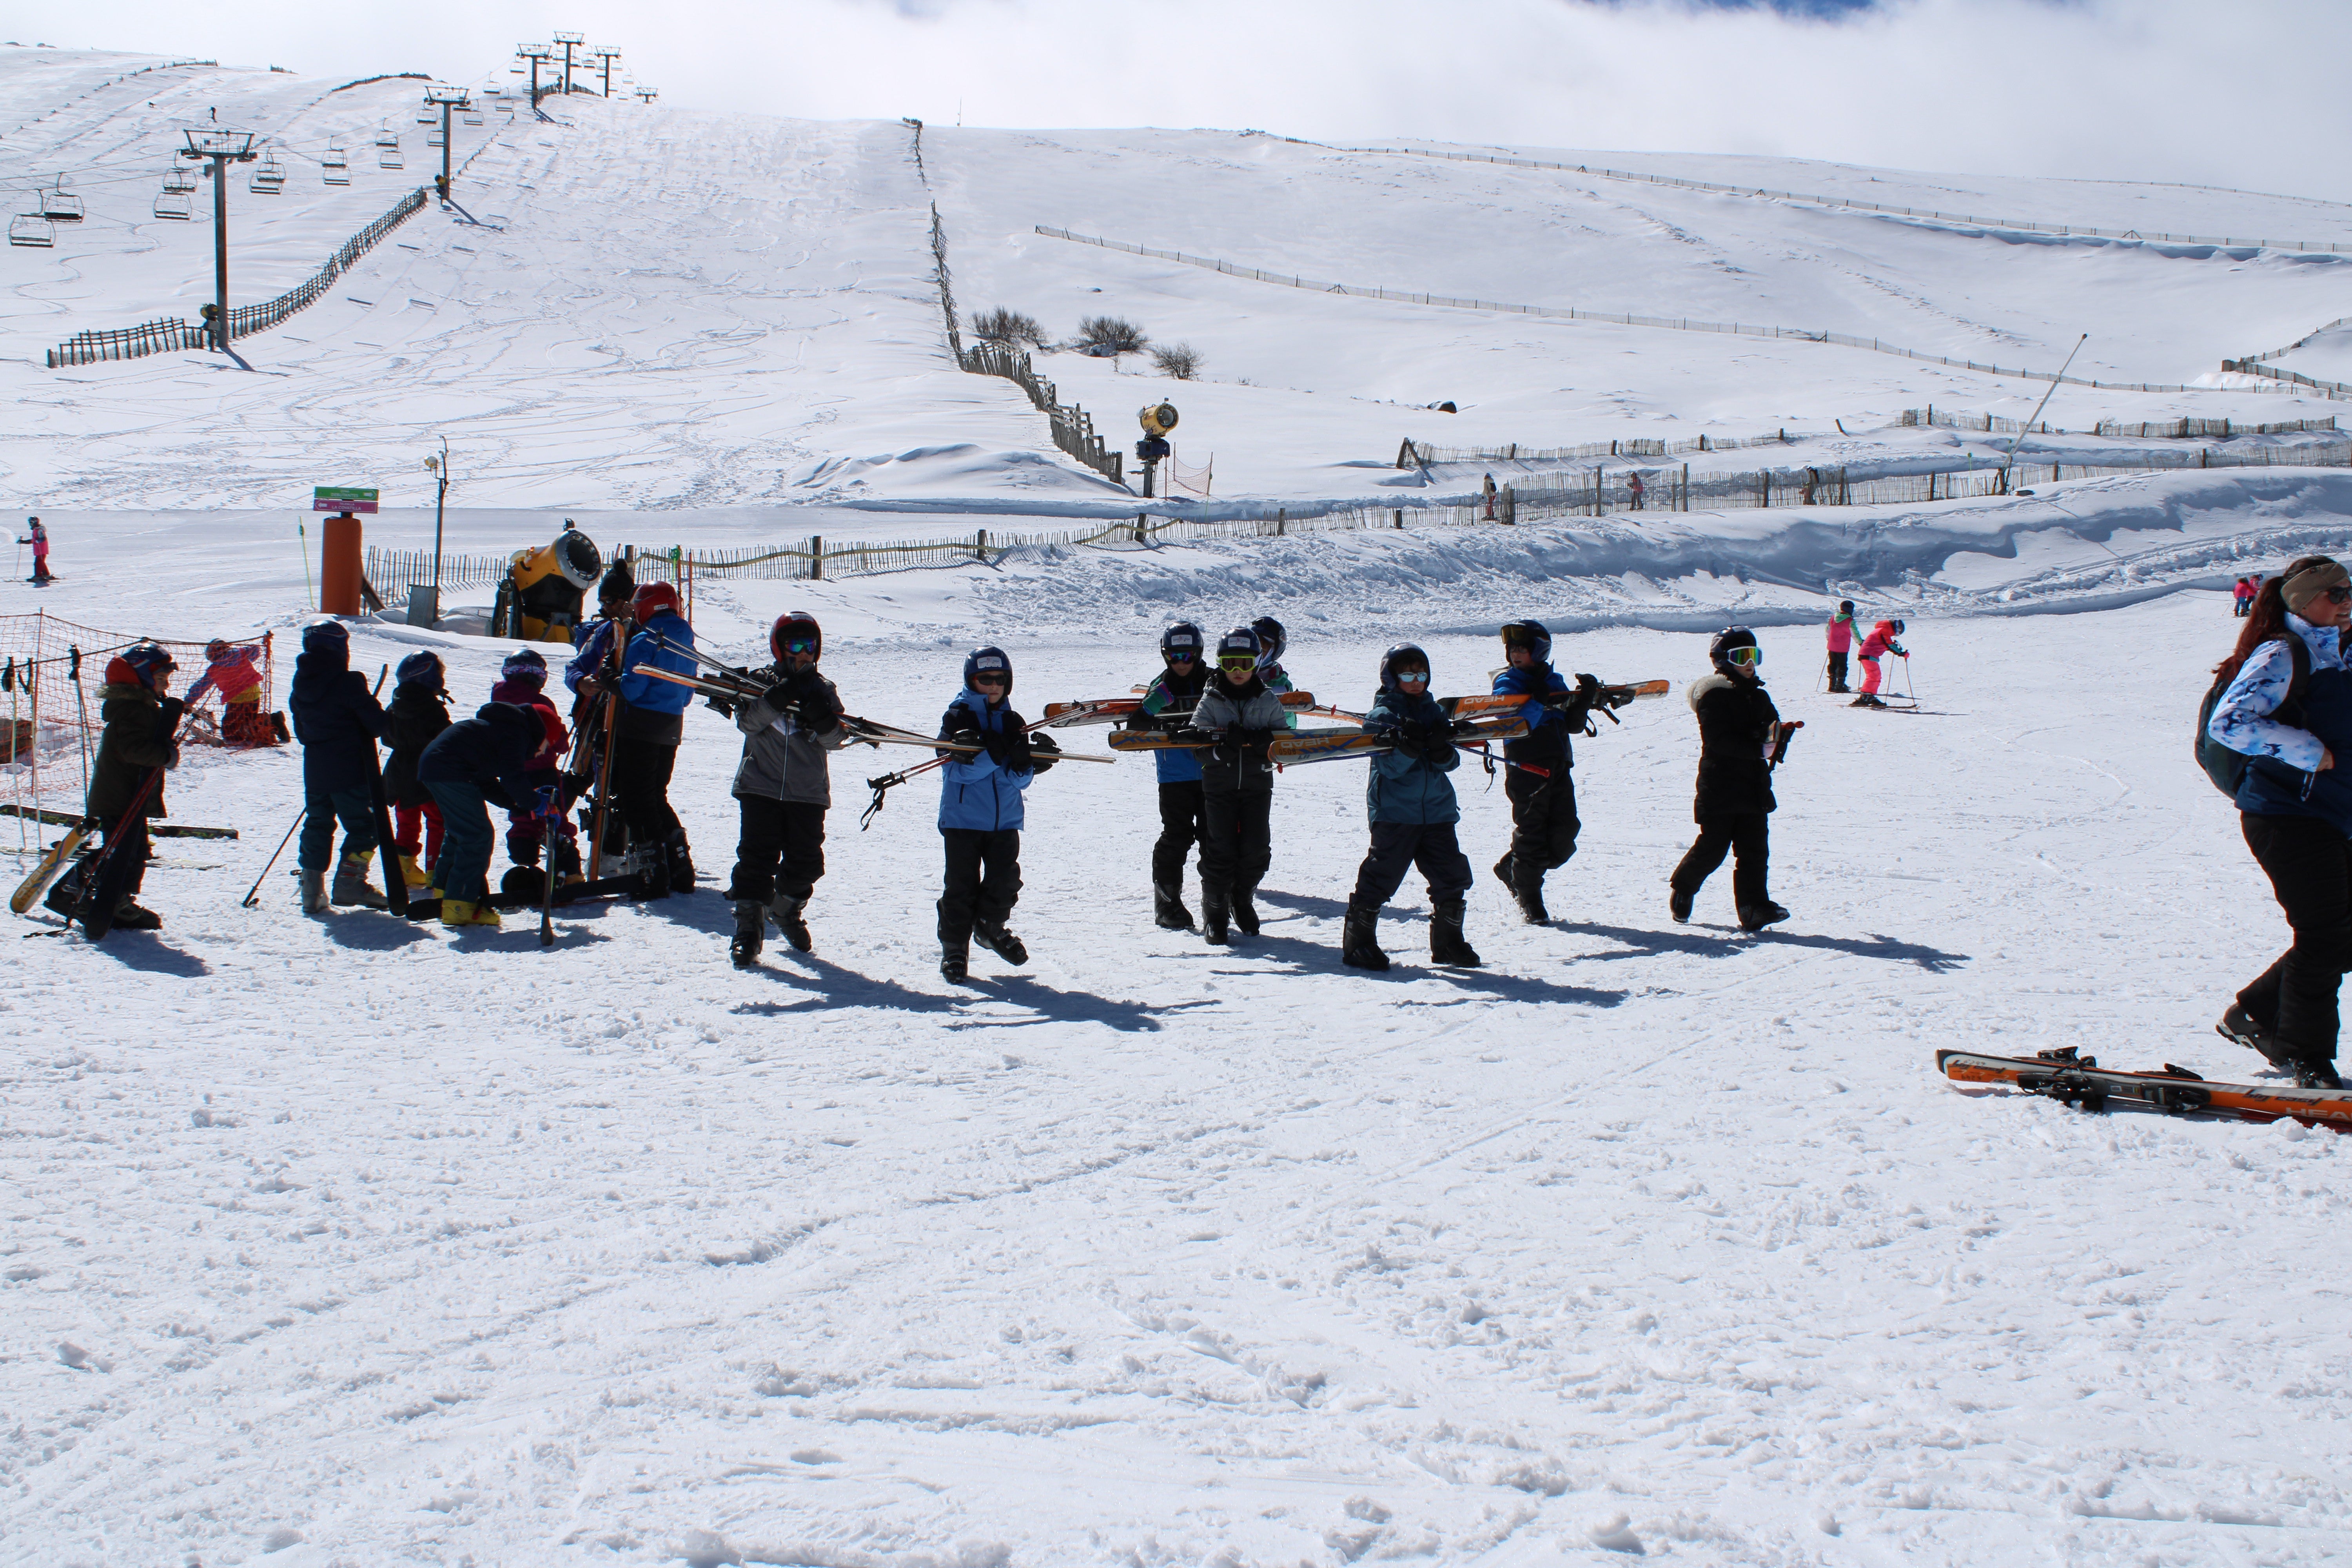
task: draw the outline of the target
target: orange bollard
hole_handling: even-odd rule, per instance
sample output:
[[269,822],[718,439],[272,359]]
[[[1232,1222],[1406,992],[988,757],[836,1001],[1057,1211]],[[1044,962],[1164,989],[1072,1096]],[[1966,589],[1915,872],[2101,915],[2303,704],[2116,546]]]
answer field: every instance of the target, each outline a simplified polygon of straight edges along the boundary
[[320,608],[327,615],[355,617],[361,614],[362,550],[362,532],[360,519],[352,513],[345,512],[327,518],[323,529]]

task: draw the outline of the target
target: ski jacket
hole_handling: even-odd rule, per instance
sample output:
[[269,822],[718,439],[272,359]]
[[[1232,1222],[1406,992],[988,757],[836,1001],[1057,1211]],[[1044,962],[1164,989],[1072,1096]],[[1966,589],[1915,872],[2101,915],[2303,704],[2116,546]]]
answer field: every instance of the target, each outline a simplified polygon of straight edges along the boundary
[[[1009,831],[1021,829],[1024,822],[1024,792],[1034,778],[1034,771],[1009,771],[983,752],[971,754],[953,753],[940,766],[943,784],[938,823],[941,830]],[[1006,735],[1023,727],[1020,716],[1008,706],[992,707],[986,696],[968,687],[959,693],[943,714],[939,738],[944,740],[958,732]]]
[[[1367,790],[1368,817],[1372,824],[1440,825],[1458,822],[1460,812],[1454,787],[1446,775],[1460,765],[1460,752],[1449,743],[1433,760],[1415,750],[1398,749],[1370,756]],[[1389,735],[1406,745],[1451,733],[1451,720],[1440,704],[1425,693],[1417,696],[1384,689],[1375,699],[1364,722],[1366,731]]]
[[1220,676],[1208,683],[1193,711],[1193,728],[1221,735],[1222,743],[1202,754],[1203,791],[1220,794],[1271,794],[1274,773],[1265,748],[1276,733],[1291,727],[1290,715],[1276,695],[1255,672],[1248,682],[1236,689]]
[[[2279,721],[2274,715],[2286,698],[2294,673],[2294,658],[2282,639],[2272,639],[2249,656],[2213,709],[2207,733],[2214,742],[2258,761],[2266,759],[2304,774],[2316,773],[2324,743],[2309,731]],[[2336,627],[2317,626],[2289,612],[2285,626],[2308,648],[2312,673],[2345,668]]]
[[209,690],[218,689],[225,702],[259,702],[262,678],[257,665],[261,650],[257,644],[236,647],[218,659],[210,661],[205,673],[192,685],[184,700],[193,706]]
[[[1159,728],[1171,731],[1187,725],[1211,672],[1205,664],[1198,660],[1190,675],[1179,676],[1171,669],[1163,669],[1148,689],[1141,705],[1142,713],[1165,719]],[[1198,783],[1202,777],[1200,752],[1187,748],[1169,748],[1153,752],[1159,784]]]
[[[1279,663],[1260,665],[1257,674],[1268,689],[1278,694],[1296,690],[1295,683]],[[1204,662],[1201,668],[1204,676],[1212,672],[1210,666]],[[1292,727],[1296,727],[1293,717]]]
[[2298,772],[2271,758],[2258,756],[2250,760],[2235,798],[2241,811],[2254,816],[2302,816],[2322,819],[2340,833],[2352,837],[2352,668],[2313,669],[2301,700],[2301,712],[2314,739],[2345,760],[2326,771]]
[[1590,704],[1574,704],[1564,710],[1549,707],[1541,700],[1544,695],[1568,692],[1570,689],[1563,678],[1546,664],[1528,668],[1506,667],[1493,677],[1494,694],[1528,696],[1531,699],[1512,711],[1530,725],[1528,736],[1506,742],[1504,754],[1509,760],[1549,767],[1573,766],[1571,732],[1583,729]]
[[1899,657],[1906,656],[1906,651],[1895,640],[1895,635],[1891,622],[1882,621],[1875,626],[1864,642],[1859,651],[1859,657],[1865,660],[1876,659],[1890,652]]
[[[648,667],[687,676],[697,670],[697,661],[684,650],[694,647],[694,635],[688,623],[671,611],[661,610],[641,625],[626,644],[617,689],[623,703],[614,729],[618,738],[676,746],[683,740],[683,714],[695,695],[691,688],[637,672]],[[656,635],[674,646],[667,650],[656,646]]]
[[[177,700],[167,702],[142,683],[107,683],[100,692],[103,729],[85,803],[85,814],[110,822],[123,816],[153,768],[175,769],[180,754],[173,737],[184,704]],[[163,787],[160,781],[141,814],[150,818],[166,816]]]
[[31,544],[37,561],[46,558],[50,551],[49,538],[44,525],[33,524],[25,542]]
[[1853,641],[1854,628],[1852,615],[1837,614],[1826,625],[1826,652],[1841,654],[1851,652]]
[[394,805],[413,808],[434,803],[432,796],[417,777],[417,765],[422,753],[430,742],[450,726],[446,692],[437,688],[425,688],[405,682],[396,687],[387,714],[387,738],[393,749],[383,769],[388,797]]
[[562,679],[567,689],[576,693],[582,679],[599,672],[609,658],[618,622],[608,617],[593,623],[585,629],[576,655],[563,667]]
[[[741,761],[731,787],[732,795],[830,807],[828,754],[848,744],[852,737],[847,726],[838,721],[844,708],[834,684],[813,668],[798,675],[776,663],[752,672],[754,679],[768,687],[792,680],[796,689],[779,710],[761,697],[740,705],[733,716],[737,727],[744,735]],[[832,728],[821,734],[803,726],[795,709],[809,696],[815,696],[835,717]]]
[[546,740],[541,751],[533,756],[528,770],[535,773],[560,772],[570,739],[568,731],[551,699],[546,695],[542,685],[504,679],[492,686],[490,701],[521,707],[541,719]]
[[509,810],[524,808],[532,801],[535,786],[528,772],[530,759],[545,741],[544,726],[535,714],[515,705],[492,701],[482,706],[474,718],[453,723],[425,747],[417,764],[419,782],[468,784],[478,789],[488,800]]
[[388,733],[388,720],[362,674],[348,668],[348,651],[306,650],[299,656],[287,702],[295,734],[304,748],[303,764],[306,790],[331,791],[370,787],[376,773],[375,742]]
[[1701,744],[1694,805],[1694,821],[1703,825],[1713,817],[1772,812],[1778,806],[1770,786],[1770,753],[1776,740],[1777,709],[1759,682],[1715,672],[1693,683],[1686,695],[1699,724]]

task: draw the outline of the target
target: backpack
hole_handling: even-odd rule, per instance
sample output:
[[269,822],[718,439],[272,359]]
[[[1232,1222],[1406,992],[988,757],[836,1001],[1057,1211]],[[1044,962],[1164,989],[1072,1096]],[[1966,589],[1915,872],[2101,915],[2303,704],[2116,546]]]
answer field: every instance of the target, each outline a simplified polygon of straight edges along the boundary
[[[2210,740],[2210,725],[2215,706],[2234,678],[2217,675],[2200,705],[2193,750],[2196,760],[2218,790],[2234,799],[2253,759]],[[2276,639],[2288,646],[2294,668],[2286,695],[2272,716],[2293,724],[2301,719],[2301,701],[2310,676],[2310,652],[2301,638],[2291,634]]]

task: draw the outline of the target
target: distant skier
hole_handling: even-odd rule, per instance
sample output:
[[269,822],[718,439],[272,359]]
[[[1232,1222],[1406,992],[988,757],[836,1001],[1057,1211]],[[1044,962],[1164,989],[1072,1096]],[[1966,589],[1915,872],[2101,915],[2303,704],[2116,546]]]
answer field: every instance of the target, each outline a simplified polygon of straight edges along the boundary
[[52,580],[48,562],[50,548],[48,533],[38,516],[27,517],[28,534],[17,542],[21,543],[30,543],[34,555],[34,573],[29,581],[36,585],[46,585]]
[[264,716],[261,706],[263,679],[258,667],[263,649],[259,643],[236,645],[216,637],[206,646],[207,668],[190,687],[185,700],[192,707],[211,691],[218,690],[224,702],[219,729],[223,743],[241,748],[283,744],[289,739],[282,712]]
[[495,837],[488,808],[491,805],[532,811],[547,818],[562,811],[558,786],[532,786],[526,772],[547,739],[543,723],[535,711],[495,701],[483,704],[472,718],[453,723],[425,748],[417,765],[418,776],[439,805],[445,825],[445,849],[436,868],[442,891],[439,920],[446,928],[499,927],[499,917],[489,900],[487,879]]
[[393,702],[387,707],[389,754],[383,768],[387,798],[394,810],[397,866],[406,886],[413,889],[436,884],[430,870],[439,865],[445,825],[439,805],[417,774],[417,766],[425,747],[450,725],[445,668],[439,657],[429,651],[421,651],[404,658],[396,668]]
[[[298,854],[303,912],[324,913],[334,904],[386,908],[385,896],[367,882],[368,868],[379,846],[373,790],[376,742],[389,733],[389,721],[362,675],[349,668],[349,631],[337,620],[323,620],[306,627],[288,701],[295,732],[303,746],[305,807]],[[343,828],[342,850],[331,890],[326,877],[339,819]]]
[[1194,709],[1193,728],[1214,738],[1202,761],[1202,881],[1203,937],[1210,944],[1230,945],[1229,922],[1248,935],[1257,934],[1261,923],[1252,898],[1271,860],[1270,812],[1274,773],[1267,749],[1276,734],[1290,727],[1290,715],[1258,671],[1265,642],[1254,628],[1240,626],[1224,634],[1217,647],[1217,671]]
[[[1596,677],[1580,674],[1573,689],[1549,664],[1553,641],[1543,623],[1530,619],[1513,622],[1500,628],[1507,667],[1494,676],[1493,693],[1528,698],[1516,711],[1529,725],[1528,736],[1504,744],[1508,767],[1505,785],[1514,824],[1509,849],[1491,868],[1510,891],[1526,922],[1540,925],[1549,919],[1542,899],[1542,882],[1548,871],[1564,867],[1575,853],[1580,826],[1572,779],[1572,735],[1586,728],[1591,709],[1601,691]],[[1575,693],[1563,707],[1548,706],[1546,697]]]
[[814,942],[803,911],[825,869],[823,844],[830,801],[829,755],[851,741],[838,690],[818,668],[823,653],[823,631],[812,614],[794,610],[776,618],[768,636],[772,662],[751,674],[765,689],[761,696],[741,704],[720,702],[745,738],[732,788],[740,811],[739,844],[727,897],[733,905],[735,927],[730,953],[736,967],[749,967],[763,948],[765,921],[772,918],[795,951],[810,952]]
[[1365,721],[1364,730],[1390,740],[1391,750],[1371,755],[1366,793],[1371,841],[1358,875],[1343,921],[1342,963],[1352,967],[1385,972],[1391,963],[1376,942],[1380,910],[1401,886],[1409,868],[1418,865],[1427,883],[1432,902],[1430,934],[1432,962],[1439,965],[1477,967],[1482,962],[1464,933],[1466,896],[1474,879],[1470,864],[1459,847],[1455,826],[1461,813],[1448,775],[1461,763],[1454,722],[1429,693],[1431,671],[1427,655],[1414,644],[1390,647],[1380,663],[1380,688]]
[[551,868],[560,881],[574,881],[581,877],[581,858],[576,843],[576,828],[559,813],[551,817],[538,812],[536,802],[541,788],[560,785],[571,738],[552,700],[543,691],[549,669],[544,658],[536,648],[527,647],[509,656],[501,665],[501,679],[491,687],[490,700],[523,707],[540,719],[546,740],[526,768],[526,780],[533,797],[510,813],[506,842],[511,865],[525,871],[541,871],[542,849],[551,857]]
[[1708,650],[1716,672],[1693,683],[1686,696],[1699,723],[1701,745],[1693,812],[1700,834],[1671,875],[1670,914],[1678,924],[1689,921],[1696,893],[1728,852],[1735,855],[1734,900],[1739,926],[1752,931],[1790,918],[1790,912],[1769,897],[1769,815],[1778,806],[1769,782],[1797,725],[1781,721],[1758,672],[1762,652],[1753,631],[1734,626],[1717,635]]
[[1837,610],[1826,626],[1828,692],[1834,694],[1846,694],[1852,689],[1847,683],[1848,659],[1854,639],[1854,602],[1849,599],[1840,601]]
[[1877,622],[1861,647],[1858,655],[1864,667],[1863,691],[1850,706],[1883,710],[1886,705],[1878,696],[1882,680],[1881,658],[1889,653],[1907,659],[1907,652],[1895,640],[1905,632],[1905,623],[1897,618]]
[[2248,615],[2254,597],[2255,586],[2250,576],[2242,575],[2235,583],[2233,588],[2233,614],[2241,619]]
[[2216,1027],[2293,1072],[2305,1088],[2341,1088],[2335,1066],[2339,1030],[2338,989],[2352,955],[2352,787],[2339,783],[2339,746],[2352,744],[2352,698],[2344,659],[2346,632],[2352,627],[2352,574],[2329,557],[2299,558],[2258,594],[2232,652],[2213,672],[2229,682],[2215,702],[2206,732],[2211,741],[2251,759],[2237,792],[2242,837],[2267,877],[2294,936],[2289,949],[2240,992]]
[[[1202,834],[1202,796],[1201,754],[1196,749],[1171,746],[1153,752],[1161,830],[1152,848],[1151,875],[1156,925],[1164,930],[1192,930],[1193,918],[1181,900],[1185,865]],[[1203,654],[1205,637],[1198,624],[1183,620],[1168,626],[1159,639],[1163,666],[1142,699],[1141,710],[1151,726],[1165,730],[1187,728],[1208,678]]]
[[1028,962],[1026,947],[1006,924],[1020,892],[1020,831],[1025,820],[1024,794],[1037,773],[1052,766],[1058,747],[1047,734],[1031,735],[1009,701],[1014,673],[1004,650],[992,646],[974,649],[964,661],[962,688],[943,714],[938,739],[980,746],[978,752],[945,752],[938,826],[944,843],[944,886],[938,905],[942,977],[956,984],[967,979],[970,941],[975,936],[1006,963],[1017,967]]

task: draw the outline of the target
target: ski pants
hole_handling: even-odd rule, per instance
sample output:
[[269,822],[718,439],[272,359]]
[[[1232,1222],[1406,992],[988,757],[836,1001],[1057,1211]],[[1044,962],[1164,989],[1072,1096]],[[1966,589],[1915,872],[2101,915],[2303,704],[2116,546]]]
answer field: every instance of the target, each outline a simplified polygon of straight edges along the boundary
[[395,838],[394,847],[396,853],[412,858],[418,858],[422,847],[421,866],[428,868],[438,860],[444,836],[443,817],[438,805],[430,802],[417,805],[400,805],[395,808]]
[[945,879],[943,892],[938,902],[940,941],[947,951],[964,951],[976,923],[984,926],[1002,926],[1017,902],[1021,881],[1019,863],[1020,831],[944,828]]
[[1458,845],[1455,824],[1406,824],[1374,822],[1370,827],[1370,847],[1360,866],[1350,904],[1376,910],[1401,888],[1409,868],[1417,866],[1426,879],[1433,903],[1463,898],[1474,883],[1470,865]]
[[2313,817],[2242,814],[2242,837],[2269,879],[2293,932],[2292,946],[2237,995],[2240,1003],[2258,1024],[2273,1028],[2281,1047],[2303,1059],[2331,1062],[2336,1056],[2339,1026],[2337,993],[2342,975],[2352,967],[2352,843],[2325,821]]
[[365,785],[334,790],[308,787],[298,855],[299,868],[304,871],[323,871],[329,869],[335,827],[339,820],[343,829],[342,856],[349,857],[365,854],[379,847],[373,791]]
[[151,855],[147,818],[142,814],[102,821],[106,859],[87,907],[110,913],[125,899],[135,897],[142,886],[144,868]]
[[1580,826],[1570,769],[1565,760],[1554,761],[1550,776],[1545,779],[1517,769],[1508,771],[1504,786],[1512,810],[1513,828],[1508,857],[1510,879],[1515,889],[1540,889],[1545,872],[1562,867],[1573,857]]
[[[542,818],[529,809],[510,809],[506,841],[509,858],[516,866],[537,867],[540,862],[540,849],[551,825],[561,847],[568,847],[575,842],[577,827],[566,817]],[[525,780],[535,786],[561,785],[562,774],[556,770],[542,770],[525,773]]]
[[1213,894],[1226,898],[1254,890],[1269,868],[1271,857],[1270,828],[1271,792],[1209,791],[1202,793],[1200,872],[1204,900]]
[[444,824],[444,848],[437,866],[437,881],[447,900],[478,904],[487,896],[487,878],[496,837],[484,793],[475,784],[459,781],[427,781],[426,785],[439,805]]
[[1695,896],[1709,876],[1720,866],[1728,851],[1736,856],[1733,886],[1736,909],[1769,902],[1769,815],[1760,811],[1712,816],[1699,822],[1699,835],[1670,877],[1674,891]]
[[613,804],[635,843],[662,845],[683,826],[667,797],[677,752],[677,746],[621,737],[614,742],[611,775]]
[[812,803],[786,802],[761,795],[738,796],[740,819],[739,844],[728,899],[768,903],[778,890],[803,900],[812,896],[814,885],[826,872],[823,847],[827,806]]
[[1882,679],[1882,661],[1877,658],[1864,657],[1861,661],[1865,668],[1862,690],[1864,695],[1874,695],[1879,691]]
[[1832,691],[1843,691],[1847,686],[1848,655],[1845,651],[1832,651],[1827,656],[1828,686]]
[[[1202,837],[1203,786],[1200,780],[1160,784],[1158,787],[1161,830],[1152,850],[1152,879],[1155,886],[1181,884],[1192,847]],[[1207,857],[1204,849],[1202,858],[1204,874]]]

